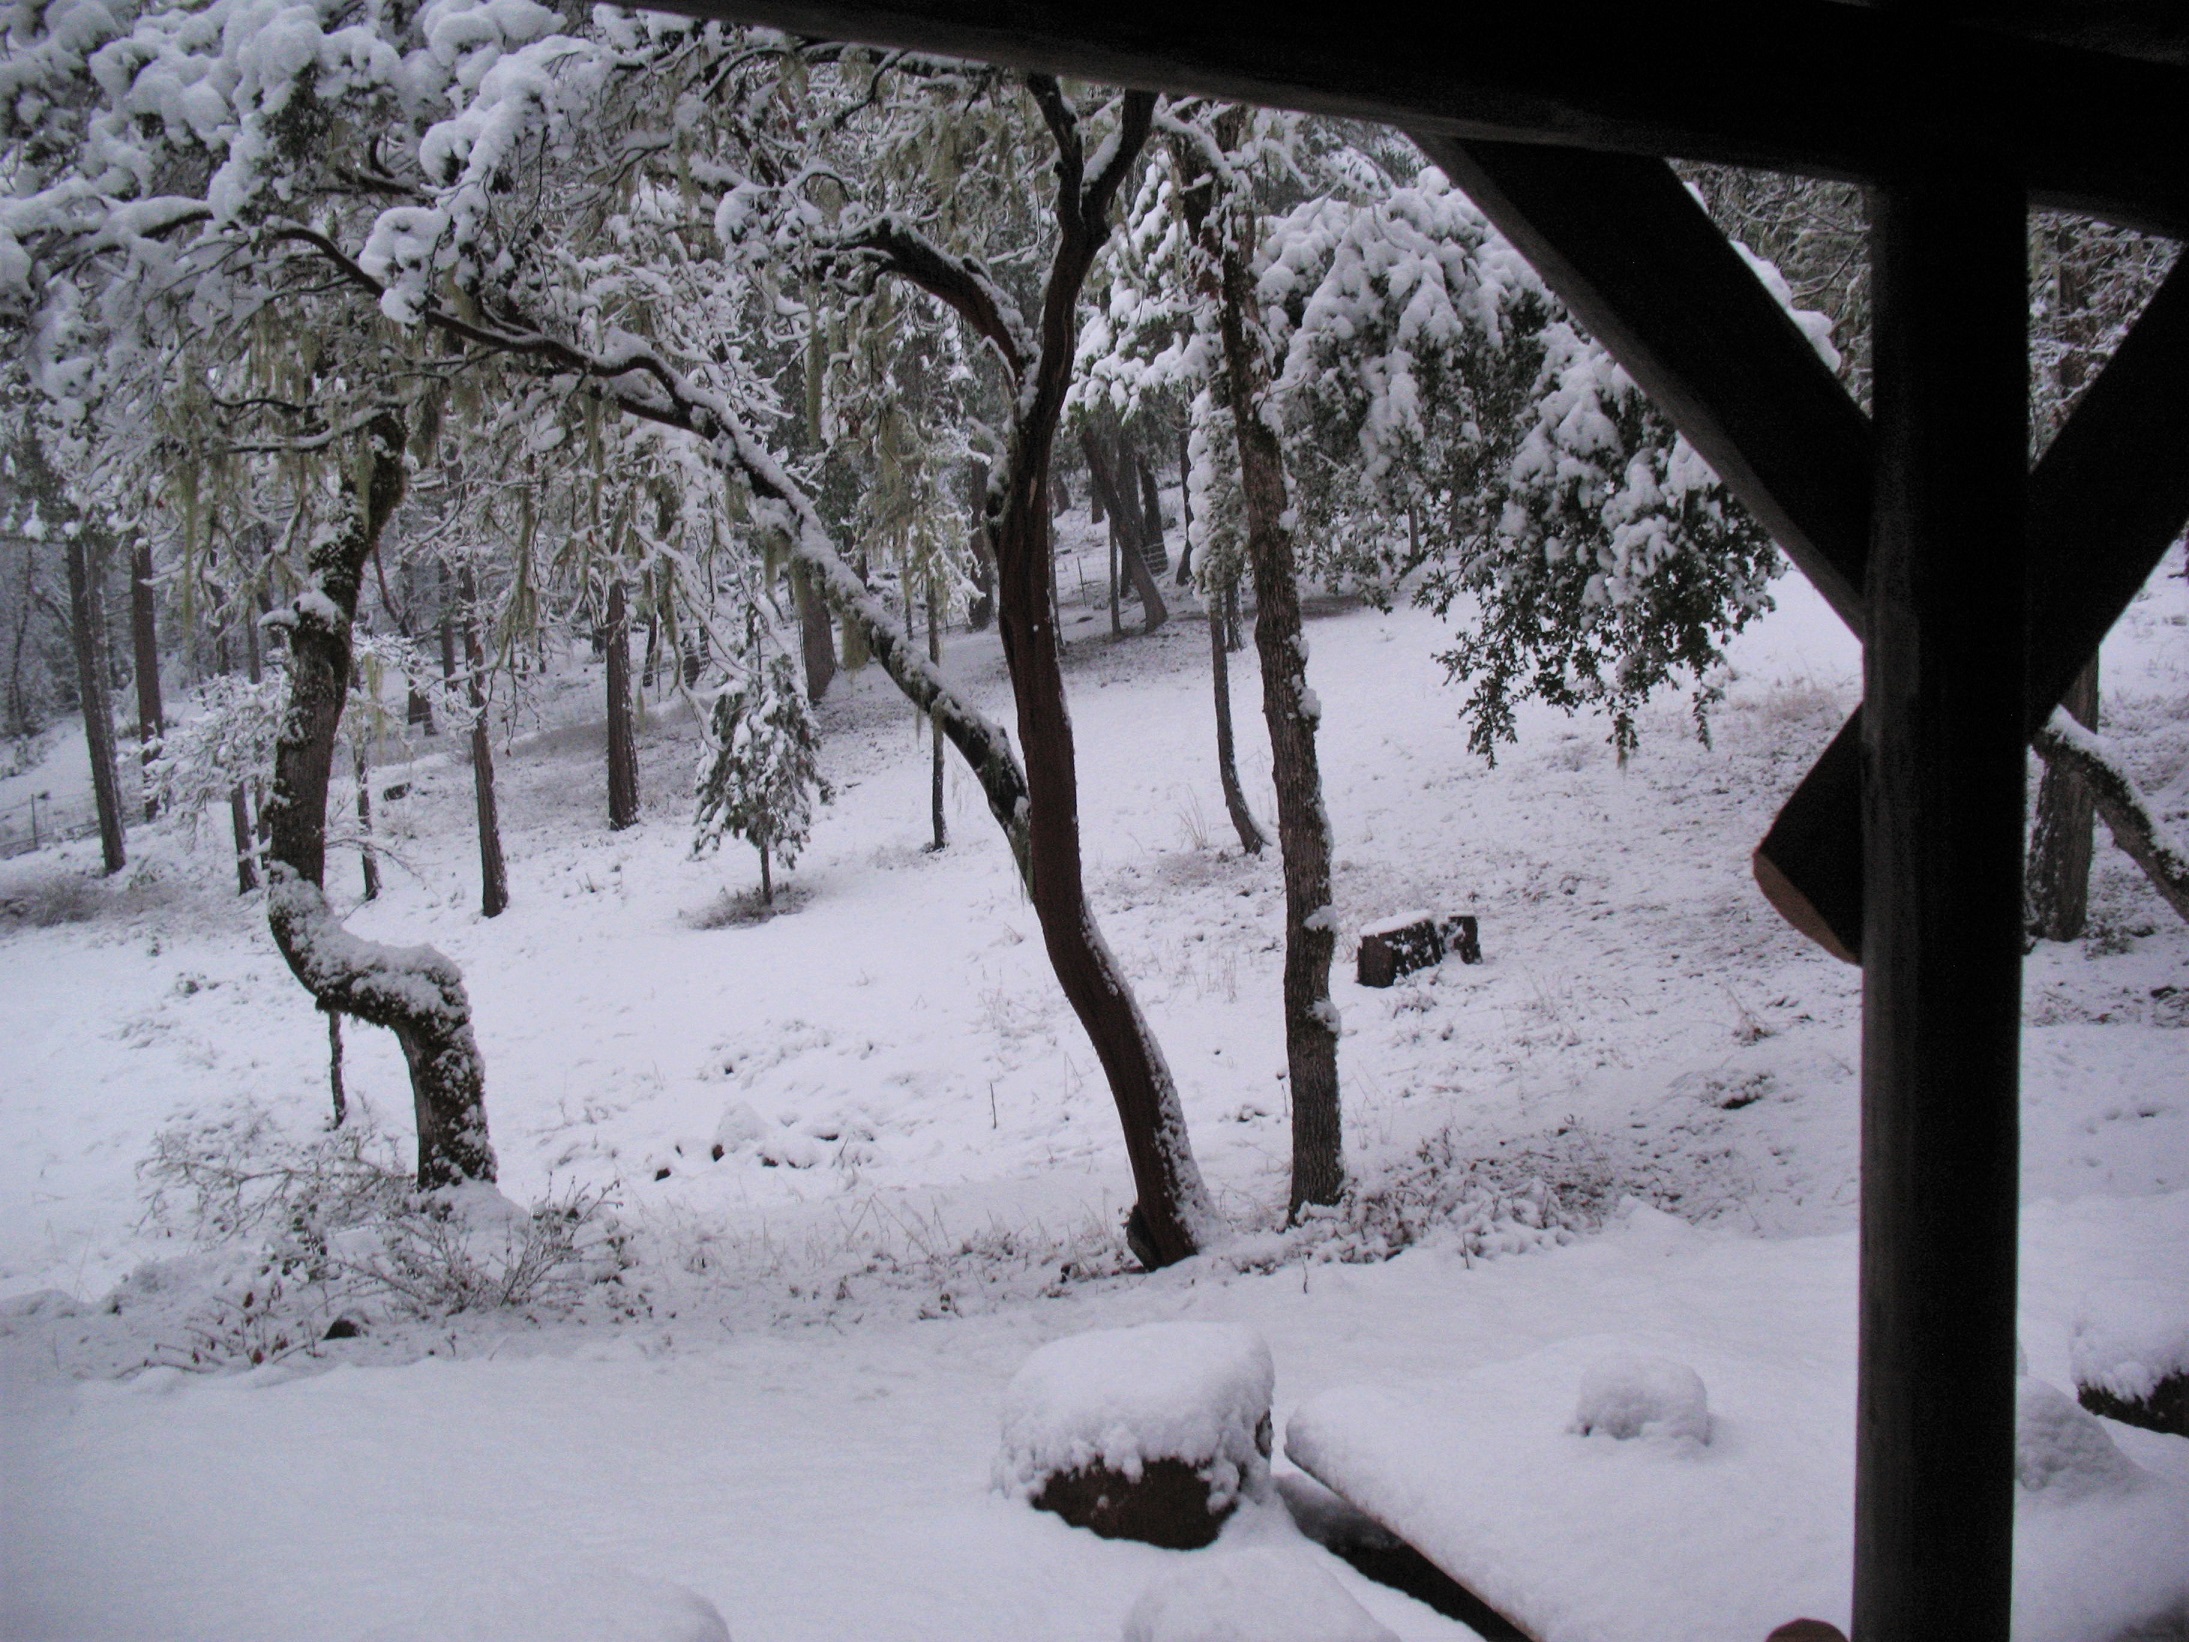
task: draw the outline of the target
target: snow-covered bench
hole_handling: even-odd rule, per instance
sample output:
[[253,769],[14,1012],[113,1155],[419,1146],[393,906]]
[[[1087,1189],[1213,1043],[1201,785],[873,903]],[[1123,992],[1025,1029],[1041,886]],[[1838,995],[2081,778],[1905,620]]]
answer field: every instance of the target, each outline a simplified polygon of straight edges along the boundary
[[[1601,1337],[1572,1341],[1433,1384],[1336,1388],[1306,1401],[1287,1423],[1286,1456],[1381,1524],[1539,1642],[1758,1642],[1796,1616],[1846,1625],[1852,1554],[1852,1374],[1841,1364],[1758,1363],[1697,1348],[1690,1359],[1710,1393],[1682,1378],[1687,1365],[1608,1364],[1619,1343]],[[2134,1466],[2097,1421],[2051,1385],[2024,1379],[2020,1403],[2014,1635],[2018,1642],[2087,1642],[2176,1616],[2189,1625],[2189,1488]]]

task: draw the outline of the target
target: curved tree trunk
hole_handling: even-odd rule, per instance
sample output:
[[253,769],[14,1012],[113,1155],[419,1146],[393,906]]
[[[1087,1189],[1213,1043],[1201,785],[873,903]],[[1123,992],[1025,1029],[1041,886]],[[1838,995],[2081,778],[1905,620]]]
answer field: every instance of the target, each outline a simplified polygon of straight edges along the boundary
[[[1219,1226],[1193,1156],[1175,1083],[1128,983],[1095,924],[1082,877],[1074,738],[1063,686],[1051,597],[1054,563],[1047,497],[1050,460],[1074,356],[1078,296],[1105,233],[1114,184],[1146,139],[1153,98],[1128,92],[1118,150],[1095,187],[1082,190],[1076,126],[1050,114],[1065,154],[1059,166],[1058,241],[1043,298],[1037,359],[1016,403],[1006,488],[989,496],[991,531],[999,568],[999,625],[1016,701],[1027,786],[1031,894],[1054,972],[1101,1061],[1120,1116],[1139,1197],[1127,1235],[1145,1265],[1167,1265],[1200,1251]],[[1041,83],[1036,93],[1054,99],[1044,111],[1062,104],[1052,84]]]
[[618,577],[609,587],[604,635],[606,687],[608,804],[610,830],[624,830],[639,820],[639,785],[630,686],[630,639],[626,584]]
[[468,999],[458,967],[432,947],[391,947],[362,940],[344,929],[323,896],[329,778],[352,665],[352,636],[362,572],[378,535],[402,496],[404,430],[392,412],[377,418],[369,431],[370,477],[363,495],[345,478],[346,527],[325,534],[310,550],[303,593],[283,616],[290,633],[290,704],[276,745],[273,793],[265,807],[270,846],[269,929],[291,970],[321,1006],[394,1031],[411,1072],[418,1137],[418,1184],[430,1190],[468,1179],[493,1180],[495,1172],[483,1101],[484,1072],[471,1027]]
[[[2043,940],[2070,941],[2081,938],[2087,917],[2089,882],[2094,853],[2094,810],[2091,789],[2079,772],[2066,761],[2047,761],[2038,789],[2035,825],[2029,849],[2025,890],[2029,932]],[[2099,718],[2099,660],[2095,655],[2071,686],[2061,706],[2085,729],[2097,731]]]

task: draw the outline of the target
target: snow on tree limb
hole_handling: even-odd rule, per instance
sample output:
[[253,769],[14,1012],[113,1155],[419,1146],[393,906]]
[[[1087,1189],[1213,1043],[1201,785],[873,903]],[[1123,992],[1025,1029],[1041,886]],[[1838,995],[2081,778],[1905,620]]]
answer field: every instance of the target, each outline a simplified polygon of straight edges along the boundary
[[2175,837],[2130,776],[2117,748],[2109,739],[2082,726],[2062,709],[2057,709],[2033,738],[2034,749],[2049,763],[2072,769],[2086,784],[2117,845],[2141,868],[2153,886],[2178,914],[2189,921],[2189,850]]

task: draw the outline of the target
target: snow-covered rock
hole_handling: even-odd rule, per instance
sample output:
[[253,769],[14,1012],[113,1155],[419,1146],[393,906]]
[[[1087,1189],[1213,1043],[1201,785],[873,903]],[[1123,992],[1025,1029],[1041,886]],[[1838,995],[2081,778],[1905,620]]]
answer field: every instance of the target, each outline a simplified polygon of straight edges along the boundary
[[2054,1386],[2027,1375],[2017,1381],[2016,1479],[2023,1490],[2057,1500],[2072,1500],[2135,1488],[2145,1474],[2119,1450],[2099,1420]]
[[1691,1366],[1662,1357],[1625,1357],[1594,1362],[1583,1375],[1572,1430],[1583,1435],[1603,1434],[1621,1440],[1641,1437],[1684,1439],[1706,1444],[1710,1439],[1711,1425],[1704,1382]]
[[749,1143],[761,1140],[767,1135],[770,1126],[748,1102],[734,1101],[725,1108],[713,1134],[713,1142],[727,1152]]
[[1152,1582],[1129,1610],[1123,1642],[1397,1642],[1394,1634],[1376,1620],[1308,1553],[1277,1547],[1256,1548],[1187,1559]]
[[2087,1295],[2077,1319],[2071,1355],[2071,1372],[2084,1405],[2112,1417],[2189,1437],[2189,1285],[2143,1281],[2111,1283]]
[[1085,1333],[1053,1342],[1033,1353],[1006,1388],[996,1486],[1104,1534],[1189,1546],[1207,1543],[1242,1492],[1266,1479],[1274,1369],[1267,1345],[1255,1331],[1237,1325],[1175,1322]]

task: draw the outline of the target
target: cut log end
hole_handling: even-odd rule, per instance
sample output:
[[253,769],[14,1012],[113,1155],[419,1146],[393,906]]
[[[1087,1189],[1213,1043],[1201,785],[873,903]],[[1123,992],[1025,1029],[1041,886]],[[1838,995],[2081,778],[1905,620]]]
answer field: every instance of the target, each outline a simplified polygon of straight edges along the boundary
[[1860,957],[1849,949],[1827,919],[1767,854],[1763,846],[1752,854],[1752,870],[1756,883],[1768,902],[1793,928],[1842,962],[1860,967]]
[[2121,1397],[2099,1386],[2079,1385],[2076,1392],[2081,1406],[2093,1414],[2145,1429],[2189,1438],[2189,1373],[2175,1373],[2159,1379],[2146,1397],[2137,1398]]

